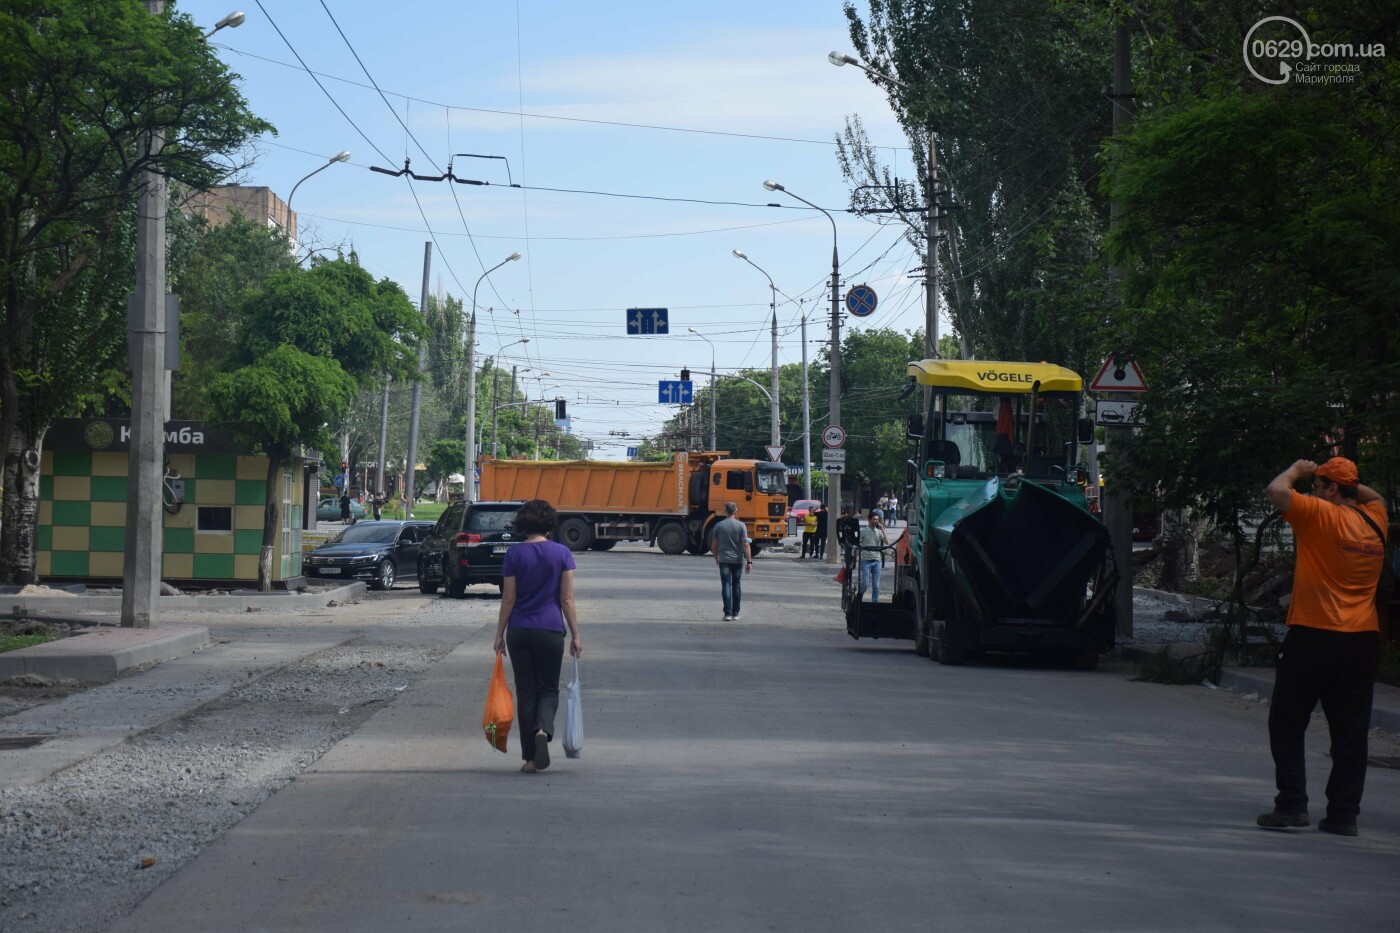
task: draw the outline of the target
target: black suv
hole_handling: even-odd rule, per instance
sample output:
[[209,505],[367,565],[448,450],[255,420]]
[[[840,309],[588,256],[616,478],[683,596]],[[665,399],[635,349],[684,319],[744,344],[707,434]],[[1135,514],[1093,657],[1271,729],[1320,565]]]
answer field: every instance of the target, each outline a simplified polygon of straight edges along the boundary
[[307,577],[366,580],[371,588],[385,590],[392,588],[397,577],[414,573],[421,544],[435,526],[425,521],[404,521],[382,520],[356,523],[347,527],[325,544],[312,551],[303,561],[303,569]]
[[484,583],[504,584],[501,572],[506,552],[525,538],[514,530],[515,516],[522,502],[453,502],[444,512],[423,543],[419,554],[417,575],[420,591],[425,594],[435,593],[439,585],[445,584],[448,594],[455,598],[462,598],[468,585]]

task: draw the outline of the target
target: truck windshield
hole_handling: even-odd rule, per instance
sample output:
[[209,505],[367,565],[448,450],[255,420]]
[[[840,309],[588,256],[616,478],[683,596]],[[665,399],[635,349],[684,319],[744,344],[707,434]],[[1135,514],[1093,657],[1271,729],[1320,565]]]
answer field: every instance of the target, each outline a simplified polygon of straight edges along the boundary
[[780,466],[776,467],[760,467],[756,470],[757,476],[757,492],[765,494],[786,494],[786,469]]

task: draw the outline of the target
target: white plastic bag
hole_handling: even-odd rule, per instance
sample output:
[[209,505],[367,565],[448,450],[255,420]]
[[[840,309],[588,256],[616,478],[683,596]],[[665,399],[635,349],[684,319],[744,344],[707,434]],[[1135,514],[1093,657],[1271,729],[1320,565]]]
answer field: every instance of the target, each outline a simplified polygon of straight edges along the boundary
[[578,670],[578,662],[576,656],[573,660],[572,678],[566,686],[566,709],[563,740],[566,757],[570,759],[580,758],[584,740],[583,722],[581,704],[581,693]]

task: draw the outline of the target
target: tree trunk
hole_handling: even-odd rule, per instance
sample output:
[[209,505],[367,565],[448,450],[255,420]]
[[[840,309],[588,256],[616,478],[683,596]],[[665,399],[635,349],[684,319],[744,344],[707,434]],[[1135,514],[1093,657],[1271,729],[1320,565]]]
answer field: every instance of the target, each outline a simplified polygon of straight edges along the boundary
[[258,567],[260,592],[269,592],[272,588],[272,562],[276,537],[280,530],[280,493],[278,482],[286,456],[280,453],[269,453],[265,487],[265,505],[263,535]]
[[3,490],[3,522],[0,526],[0,576],[6,584],[21,586],[39,582],[36,572],[37,546],[37,523],[40,495],[39,485],[42,442],[45,431],[27,432],[7,413],[3,420],[5,444],[2,476]]
[[1199,528],[1191,509],[1175,509],[1162,512],[1162,529],[1160,551],[1162,555],[1162,561],[1158,584],[1159,588],[1171,592],[1179,591],[1197,578],[1199,569],[1197,541]]

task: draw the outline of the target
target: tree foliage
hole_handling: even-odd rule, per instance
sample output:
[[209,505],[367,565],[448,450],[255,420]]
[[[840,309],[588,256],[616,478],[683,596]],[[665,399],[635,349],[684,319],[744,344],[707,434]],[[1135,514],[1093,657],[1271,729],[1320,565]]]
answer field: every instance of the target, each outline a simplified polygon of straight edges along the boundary
[[173,12],[152,16],[138,0],[11,0],[0,12],[0,300],[3,304],[3,328],[0,332],[0,442],[4,449],[4,515],[0,559],[7,581],[33,580],[38,451],[52,418],[79,413],[105,395],[122,395],[126,298],[134,280],[134,204],[143,172],[148,170],[195,187],[209,187],[235,168],[227,160],[251,137],[272,129],[250,113],[226,69],[188,18]]

